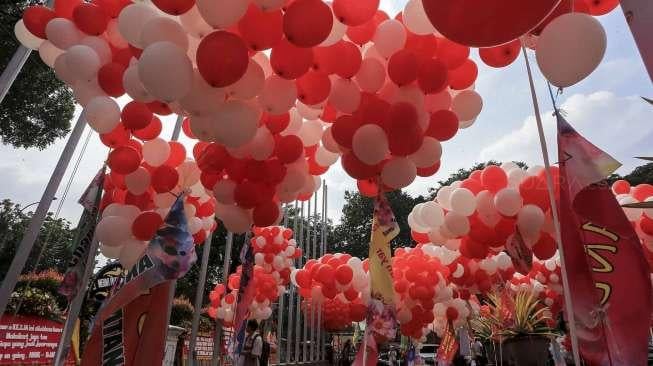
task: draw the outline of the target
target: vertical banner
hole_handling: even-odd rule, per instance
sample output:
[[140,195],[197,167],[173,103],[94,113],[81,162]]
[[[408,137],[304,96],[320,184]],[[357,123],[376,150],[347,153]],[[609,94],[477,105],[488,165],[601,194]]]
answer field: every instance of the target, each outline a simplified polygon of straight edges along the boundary
[[82,365],[131,365],[160,364],[164,356],[165,338],[167,330],[167,313],[161,310],[161,304],[168,303],[171,280],[182,277],[196,259],[195,251],[192,237],[188,230],[187,223],[183,208],[183,194],[174,203],[163,225],[157,232],[142,257],[127,274],[121,286],[108,298],[100,309],[94,321],[91,335],[82,359]]
[[436,358],[439,364],[441,363],[450,364],[453,360],[458,350],[459,346],[457,341],[456,336],[455,330],[451,321],[448,321],[439,347],[438,348]]
[[581,354],[587,365],[647,365],[649,331],[651,308],[651,286],[648,268],[638,237],[615,198],[604,178],[620,166],[618,162],[577,133],[560,114],[556,112],[558,127],[558,141],[560,168],[561,232],[565,263],[568,272],[574,315]]
[[103,166],[86,189],[84,193],[78,202],[84,207],[84,211],[77,227],[75,239],[73,243],[74,251],[72,257],[69,262],[63,279],[58,291],[67,298],[69,302],[75,297],[80,290],[82,279],[87,265],[93,265],[93,263],[86,263],[96,227],[103,187],[106,166]]
[[234,315],[234,334],[238,343],[237,353],[240,353],[245,337],[246,322],[249,311],[249,307],[253,302],[255,290],[254,279],[254,255],[252,246],[247,234],[240,253],[241,267],[241,274],[237,298]]
[[399,233],[399,228],[391,208],[388,203],[387,199],[380,193],[375,200],[369,252],[369,269],[371,296],[382,301],[385,305],[393,303],[394,293],[391,262],[391,252],[390,243]]
[[513,265],[516,271],[526,276],[531,270],[533,261],[533,255],[532,251],[525,243],[522,235],[519,230],[515,230],[515,233],[508,238],[505,248],[507,253],[511,259]]

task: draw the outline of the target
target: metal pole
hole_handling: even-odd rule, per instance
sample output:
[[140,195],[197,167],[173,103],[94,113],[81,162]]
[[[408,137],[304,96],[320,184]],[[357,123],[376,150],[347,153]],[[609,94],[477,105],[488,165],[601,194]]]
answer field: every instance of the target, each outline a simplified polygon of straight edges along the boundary
[[94,267],[94,263],[98,248],[99,240],[94,236],[90,245],[86,262],[86,266],[80,285],[79,290],[70,305],[66,320],[53,362],[54,366],[59,366],[64,364],[68,353],[74,327],[78,319],[81,308],[83,304],[86,293],[86,289],[88,285],[88,281],[91,276]]
[[[222,348],[221,350],[222,340],[221,342],[222,334],[222,324],[219,318],[216,317],[216,329],[214,335],[214,340],[213,353],[212,358],[211,365],[216,366],[220,364],[221,354]],[[227,280],[229,275],[231,254],[233,243],[233,232],[227,232],[225,251],[223,262],[223,271],[222,282],[226,285]]]
[[191,333],[189,343],[189,348],[190,352],[189,359],[189,366],[194,366],[197,357],[196,350],[196,344],[199,327],[200,316],[204,294],[206,280],[213,234],[211,232],[204,243],[203,248],[200,276],[194,304],[194,310]]
[[[303,338],[304,342],[302,344],[302,360],[306,362],[310,353],[310,344],[307,342],[312,341],[312,323],[311,326],[311,332],[309,332],[309,324],[312,320],[312,307],[311,308],[311,312],[307,314],[305,310],[303,313],[304,317],[303,328]],[[306,235],[304,244],[305,252],[305,262],[311,258],[311,200],[309,197],[308,202],[307,216],[306,227]],[[312,305],[312,299],[310,304]]]
[[[301,315],[301,297],[297,296],[296,302],[295,335],[296,340],[295,345],[294,359],[295,363],[299,363],[300,355],[299,351],[300,349],[300,345],[303,343],[302,338],[300,331]],[[298,244],[302,250],[304,256],[303,239],[304,217],[304,202],[301,203],[300,215],[299,242]],[[301,256],[298,260],[300,266],[303,266],[303,259]]]
[[[288,305],[289,309],[288,314],[288,323],[286,343],[286,362],[290,364],[291,358],[291,345],[294,344],[293,324],[294,322],[294,304],[296,292],[295,290],[295,286],[291,286],[290,289]],[[293,205],[294,214],[293,221],[293,235],[297,243],[298,235],[297,237],[298,229],[298,219],[297,200]],[[298,258],[296,266],[297,268],[301,268],[300,261]]]
[[0,104],[3,101],[24,65],[28,59],[32,51],[32,50],[22,45],[20,45],[12,57],[7,66],[0,77]]
[[621,0],[620,4],[645,66],[649,74],[649,78],[653,80],[653,32],[650,31],[653,24],[653,3],[649,0]]
[[[326,185],[323,180],[322,189],[322,200],[321,211],[320,244],[319,255],[321,256],[325,255],[324,250],[325,237],[326,229],[325,231],[326,217]],[[322,301],[318,305],[318,355],[317,359],[321,361],[324,357],[324,345],[325,335],[323,331],[322,322]]]
[[[282,343],[283,335],[283,320],[284,312],[286,291],[280,295],[278,304],[277,323],[277,339],[278,359],[279,363],[282,363],[283,353],[283,347]],[[283,220],[283,227],[287,227],[289,219],[288,216],[288,204],[285,204],[283,208],[284,217]]]
[[525,49],[522,45],[522,52],[525,60],[534,110],[545,169],[545,173],[549,198],[557,243],[561,261],[561,272],[563,283],[563,291],[568,319],[572,348],[574,359],[576,365],[581,365],[580,360],[577,335],[576,327],[574,317],[572,300],[569,286],[561,235],[560,225],[554,191],[553,182],[550,170],[550,164],[548,154],[548,150],[543,130],[539,107],[533,81],[529,60]]
[[[312,311],[312,318],[313,334],[314,336],[311,341],[311,359],[312,361],[316,360],[318,354],[318,350],[317,343],[319,339],[319,325],[318,321],[317,306]],[[313,233],[312,252],[314,258],[318,258],[321,256],[317,250],[317,243],[318,221],[317,211],[318,201],[318,192],[316,191],[314,195],[313,229]]]
[[173,131],[171,138],[171,141],[177,141],[179,138],[182,125],[184,119],[184,115],[178,115]]
[[83,111],[77,121],[69,137],[47,185],[25,233],[18,247],[9,269],[4,279],[0,288],[0,315],[4,313],[6,306],[33,247],[43,224],[52,201],[64,175],[70,161],[86,124]]

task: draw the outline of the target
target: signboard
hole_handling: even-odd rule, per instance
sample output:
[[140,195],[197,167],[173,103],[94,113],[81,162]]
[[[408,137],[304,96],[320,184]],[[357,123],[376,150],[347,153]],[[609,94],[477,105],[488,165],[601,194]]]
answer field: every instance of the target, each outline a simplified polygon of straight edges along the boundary
[[[214,341],[213,339],[213,335],[209,333],[198,333],[196,344],[197,360],[211,360],[213,353],[213,345]],[[184,357],[190,357],[189,352],[189,340],[187,339],[184,343]]]
[[[0,318],[0,365],[20,364],[25,365],[52,364],[63,327],[63,324],[46,319],[35,317],[29,317],[5,315]],[[69,359],[66,364],[74,365],[72,351],[69,355]]]

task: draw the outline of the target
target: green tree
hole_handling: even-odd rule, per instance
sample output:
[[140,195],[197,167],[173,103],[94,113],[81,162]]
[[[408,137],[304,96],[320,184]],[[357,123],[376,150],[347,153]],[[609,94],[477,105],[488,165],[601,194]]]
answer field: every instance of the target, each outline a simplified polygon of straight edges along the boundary
[[[345,204],[342,210],[341,223],[334,228],[333,237],[333,252],[344,252],[360,258],[367,258],[368,254],[373,208],[373,200],[356,192],[347,192],[345,194]],[[393,191],[385,194],[400,227],[400,233],[391,243],[392,248],[410,245],[412,241],[410,228],[407,222],[407,216],[415,205],[426,200],[421,196],[414,198],[402,191]]]
[[[15,147],[44,149],[58,138],[66,136],[70,129],[70,123],[74,110],[74,103],[72,91],[63,83],[56,78],[54,72],[42,62],[37,52],[33,52],[28,59],[9,92],[2,103],[0,110],[0,138],[4,144],[10,144]],[[30,0],[18,0],[14,1],[1,1],[0,6],[0,70],[4,70],[19,45],[14,35],[14,24],[21,19],[24,8],[30,5],[42,3],[42,1]]]
[[631,172],[622,178],[628,181],[632,186],[644,183],[649,183],[649,184],[653,183],[653,163],[647,163],[649,164],[642,165],[637,167]]
[[[61,273],[65,271],[73,250],[72,245],[74,238],[75,231],[67,220],[59,218],[55,219],[53,213],[48,213],[42,226],[31,254],[22,273],[38,272],[48,269],[54,269]],[[30,222],[32,212],[25,212],[19,204],[14,204],[10,199],[5,199],[0,204],[0,273],[6,273],[16,252],[18,246]]]

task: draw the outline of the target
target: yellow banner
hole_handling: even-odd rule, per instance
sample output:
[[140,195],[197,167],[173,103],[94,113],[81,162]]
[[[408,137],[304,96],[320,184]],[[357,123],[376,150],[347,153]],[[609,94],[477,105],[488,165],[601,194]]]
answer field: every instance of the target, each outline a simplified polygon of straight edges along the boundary
[[371,296],[387,304],[393,303],[394,293],[391,262],[391,253],[390,242],[398,235],[400,230],[393,213],[385,197],[380,193],[375,201],[369,252],[369,268]]

